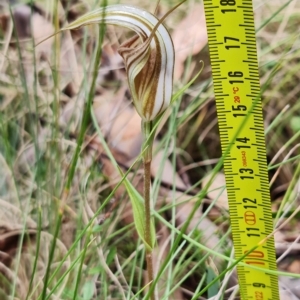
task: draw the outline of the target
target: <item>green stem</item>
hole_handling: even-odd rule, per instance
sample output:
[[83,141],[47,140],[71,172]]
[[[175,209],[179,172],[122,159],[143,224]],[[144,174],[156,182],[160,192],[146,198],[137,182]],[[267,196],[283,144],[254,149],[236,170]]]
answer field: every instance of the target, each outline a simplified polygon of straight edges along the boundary
[[56,248],[56,241],[59,233],[61,222],[62,224],[62,219],[63,215],[61,209],[58,214],[57,221],[56,219],[55,226],[55,232],[53,233],[53,237],[50,250],[49,257],[45,274],[44,281],[44,287],[43,285],[42,295],[41,299],[46,299],[47,291],[48,287],[48,283],[50,275],[50,272],[54,255]]
[[78,291],[80,284],[82,274],[82,270],[84,263],[88,246],[89,246],[90,240],[90,236],[92,232],[92,227],[89,227],[89,231],[88,231],[84,247],[81,253],[82,253],[81,258],[80,264],[77,272],[77,276],[76,280],[75,287],[73,295],[73,300],[76,300],[78,297]]
[[143,139],[144,137],[143,146],[143,155],[144,177],[144,197],[145,219],[145,240],[148,245],[151,245],[146,247],[146,256],[148,279],[151,300],[155,300],[155,291],[152,287],[152,293],[151,289],[154,279],[153,263],[152,246],[153,243],[151,235],[151,201],[150,197],[151,181],[151,166],[152,156],[153,136],[150,136],[152,128],[152,121],[148,122],[142,121]]
[[27,295],[25,300],[28,300],[31,294],[35,276],[37,273],[38,260],[39,256],[38,255],[40,251],[41,240],[42,224],[42,211],[40,206],[38,209],[38,223],[36,241],[36,255],[34,259],[33,265],[31,278],[29,284]]

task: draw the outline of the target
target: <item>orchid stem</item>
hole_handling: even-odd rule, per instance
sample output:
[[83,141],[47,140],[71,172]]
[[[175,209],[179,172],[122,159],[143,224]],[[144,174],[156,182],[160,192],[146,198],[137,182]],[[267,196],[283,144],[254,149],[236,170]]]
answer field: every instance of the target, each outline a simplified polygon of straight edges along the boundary
[[[150,291],[154,280],[153,259],[152,251],[153,243],[151,233],[151,201],[150,197],[151,181],[151,167],[152,155],[153,137],[150,136],[152,129],[152,121],[142,121],[143,137],[144,138],[143,145],[143,155],[144,177],[144,198],[145,220],[145,240],[147,244],[146,249],[146,255],[147,269],[148,277],[149,289]],[[150,297],[151,300],[155,300],[155,288]]]

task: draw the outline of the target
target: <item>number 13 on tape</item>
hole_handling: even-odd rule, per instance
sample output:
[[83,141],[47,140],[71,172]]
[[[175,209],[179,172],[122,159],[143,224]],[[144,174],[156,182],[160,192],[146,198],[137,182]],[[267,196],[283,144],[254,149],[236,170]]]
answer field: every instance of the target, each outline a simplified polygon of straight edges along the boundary
[[[210,53],[221,143],[224,165],[232,231],[236,259],[240,258],[256,246],[273,231],[266,153],[262,111],[260,96],[260,87],[256,46],[256,40],[253,13],[252,0],[204,0],[205,11]],[[277,276],[267,272],[267,270],[276,270],[276,258],[273,238],[269,238],[243,259],[243,264],[237,266],[241,298],[245,300],[279,300]]]

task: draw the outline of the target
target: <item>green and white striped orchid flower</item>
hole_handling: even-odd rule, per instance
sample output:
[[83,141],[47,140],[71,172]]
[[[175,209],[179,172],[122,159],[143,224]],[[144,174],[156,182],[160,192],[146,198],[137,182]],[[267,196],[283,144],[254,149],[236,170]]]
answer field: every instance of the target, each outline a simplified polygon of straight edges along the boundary
[[174,58],[174,49],[172,40],[168,31],[162,23],[162,21],[173,9],[160,20],[152,14],[137,7],[125,5],[112,5],[104,8],[100,8],[84,15],[61,30],[66,30],[75,29],[82,26],[94,23],[103,23],[125,27],[135,31],[137,35],[134,36],[122,44],[118,50],[124,61],[128,79],[129,87],[132,95],[134,106],[144,122],[151,121],[165,110],[169,106],[172,97]]

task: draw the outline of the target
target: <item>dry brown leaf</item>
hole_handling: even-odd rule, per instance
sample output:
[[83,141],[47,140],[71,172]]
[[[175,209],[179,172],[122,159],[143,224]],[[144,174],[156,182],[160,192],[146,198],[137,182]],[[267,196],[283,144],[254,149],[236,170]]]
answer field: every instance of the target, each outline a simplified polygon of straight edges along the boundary
[[300,299],[291,292],[292,291],[280,289],[279,293],[280,295],[280,299],[289,300],[298,300]]
[[299,300],[300,296],[300,280],[299,278],[295,278],[283,276],[279,276],[279,285],[280,299],[287,300]]
[[[0,200],[0,233],[3,234],[4,232],[18,230],[22,229],[24,225],[24,215],[20,209],[16,206],[8,202],[1,199]],[[26,223],[27,228],[34,229],[36,228],[36,224],[31,218],[27,217],[26,217]]]
[[13,13],[15,25],[16,30],[19,38],[21,39],[29,37],[30,33],[30,26],[31,10],[29,6],[25,5],[20,5],[16,7],[15,8],[13,12]]
[[[60,90],[68,90],[68,94],[74,97],[78,96],[78,93],[80,89],[80,85],[83,79],[84,72],[82,66],[77,64],[77,61],[75,51],[74,41],[72,40],[70,32],[65,32],[63,37],[60,54],[60,60],[59,67],[60,75],[59,82],[60,86]],[[40,44],[41,45],[44,43]]]
[[[213,200],[217,199],[216,204],[219,208],[228,210],[228,202],[227,191],[225,187],[226,185],[225,179],[225,175],[222,173],[217,173],[215,177],[208,190],[207,195],[211,200]],[[202,188],[204,188],[208,183],[211,177],[211,175],[207,175],[203,180],[202,184]]]
[[59,118],[59,123],[62,128],[69,128],[67,129],[71,131],[69,132],[75,132],[79,125],[80,125],[80,121],[82,114],[85,99],[84,99],[82,95],[71,98],[68,102],[63,108]]
[[[217,235],[217,233],[219,230],[217,226],[206,217],[203,218],[201,210],[199,208],[194,215],[190,223],[188,228],[188,232],[196,229],[200,231],[202,234],[201,242],[207,247],[211,249],[217,249],[220,241]],[[184,223],[189,217],[194,208],[195,202],[196,199],[191,199],[184,204],[179,205],[177,209],[177,216],[178,224]],[[217,257],[215,262],[219,268],[220,259]],[[181,202],[184,198],[188,199],[188,196],[184,195],[180,196]],[[201,222],[198,221],[202,218]]]
[[[141,120],[139,116],[130,104],[124,101],[125,93],[126,89],[122,88],[117,94],[111,92],[107,92],[100,96],[95,97],[93,106],[95,115],[104,135],[105,135],[111,148],[118,152],[118,151],[126,155],[130,160],[135,158],[140,153],[142,144],[141,125]],[[126,162],[122,161],[121,162],[128,165],[128,159]]]
[[204,11],[203,4],[195,4],[192,9],[189,13],[178,25],[174,31],[172,35],[175,51],[174,79],[177,80],[181,77],[184,71],[184,62],[190,55],[194,55],[200,52],[204,47],[207,43],[208,38],[207,35],[205,17]]
[[[287,257],[291,255],[299,255],[300,251],[300,244],[298,243],[279,242],[276,242],[275,240],[275,244],[276,254],[277,256],[281,256],[277,259],[280,261],[286,257],[287,255]],[[282,257],[283,253],[285,255]]]
[[[59,68],[60,74],[60,78],[59,82],[60,86],[60,90],[65,89],[69,84],[73,85],[68,89],[73,91],[73,95],[77,94],[79,90],[79,86],[83,76],[83,71],[77,64],[74,45],[70,32],[65,32],[61,44],[60,57]],[[54,42],[55,36],[48,39],[44,40],[45,38],[53,35],[55,31],[54,27],[45,17],[38,13],[34,13],[31,20],[32,36],[34,40],[37,45],[35,49],[35,53],[37,54],[37,59],[43,58],[44,60],[51,61],[51,54],[53,51],[52,46]],[[43,40],[43,42],[39,44],[38,43]]]
[[[18,153],[18,157],[16,161],[15,170],[17,170],[17,168],[21,171],[25,173],[25,172],[29,172],[30,168],[33,167],[37,160],[38,159],[36,153],[36,147],[33,143],[29,143],[22,146]],[[51,133],[50,133],[48,128],[47,127],[45,128],[41,127],[38,131],[38,135],[36,143],[38,145],[39,151],[39,155],[44,155],[42,154],[46,151],[47,145],[47,140]]]
[[[39,43],[42,40],[51,35],[55,32],[53,25],[41,15],[38,13],[34,13],[31,19],[32,37],[34,38],[35,44]],[[38,58],[42,55],[46,58],[50,60],[52,51],[52,45],[54,41],[54,40],[53,36],[37,46],[36,47],[36,52],[38,56]]]
[[[97,79],[97,83],[100,85],[104,84],[108,81],[120,80],[124,82],[126,77],[125,74],[124,63],[122,58],[119,54],[117,50],[118,50],[118,45],[116,47],[117,39],[112,38],[109,43],[103,45],[102,50],[101,67],[100,67]],[[111,36],[115,31],[116,27],[108,27],[107,34]],[[127,81],[126,86],[127,88]]]
[[297,274],[300,274],[300,260],[294,260],[289,266],[287,270],[289,272]]
[[[30,299],[34,300],[38,298],[43,288],[43,278],[44,278],[50,253],[53,236],[46,232],[40,232],[40,248],[38,253],[36,253],[36,237],[38,233],[36,229],[36,224],[31,218],[24,216],[24,213],[17,207],[1,199],[0,200],[0,263],[0,275],[7,280],[0,280],[0,297],[3,292],[8,292],[9,287],[5,282],[16,281],[16,296],[20,299],[26,299],[33,270],[32,269],[34,260],[37,256],[37,268],[34,273],[33,286],[34,293]],[[55,252],[53,258],[51,269],[54,270],[59,262],[61,261],[67,252],[65,245],[61,241],[57,239]],[[70,265],[70,260],[68,257],[63,263],[61,268],[56,277],[60,278]],[[60,288],[56,290],[55,299],[60,299],[63,290],[68,279],[68,274]],[[16,257],[18,250],[20,238],[24,235],[20,258]],[[24,217],[27,229],[24,231]],[[17,275],[15,272],[17,269]]]
[[[50,253],[53,236],[45,232],[40,232],[40,249],[39,253],[36,253],[36,248],[35,237],[38,232],[31,231],[30,233],[32,237],[31,242],[25,245],[27,246],[22,248],[21,256],[19,262],[17,257],[12,257],[11,270],[18,270],[18,273],[14,277],[17,275],[17,282],[20,282],[16,289],[16,293],[19,299],[26,299],[33,270],[32,269],[34,260],[37,256],[37,269],[35,270],[33,282],[33,295],[29,298],[33,300],[38,298],[42,291],[43,287],[43,280],[47,269],[47,265]],[[65,246],[58,238],[56,241],[56,246],[51,267],[51,271],[52,273],[68,251]],[[53,281],[49,288],[53,288],[56,282],[70,266],[70,258],[68,258],[62,263],[62,267],[56,276],[56,280]],[[61,286],[55,291],[54,299],[61,299],[61,295],[68,279],[68,275],[64,279]],[[22,230],[20,230],[20,234],[22,234]],[[16,268],[16,264],[18,264],[18,268]]]
[[164,156],[164,151],[160,149],[153,157],[151,167],[151,175],[154,177],[160,176],[160,177],[163,182],[172,186],[173,186],[174,183],[178,189],[179,188],[183,189],[187,188],[186,186],[178,174],[175,172],[171,162],[167,159]]
[[[37,45],[34,50],[36,57],[36,61],[39,62],[41,58],[51,64],[51,59],[53,50],[54,36],[45,40],[44,39],[54,34],[55,30],[51,22],[45,18],[46,14],[41,8],[37,9],[40,13],[35,12],[37,8],[33,10],[33,14],[30,7],[26,5],[20,5],[15,8],[14,13],[15,21],[19,37],[22,43],[21,51],[22,49],[23,62],[25,67],[27,82],[29,87],[34,86],[34,74],[32,58],[25,50],[32,47],[32,42],[25,39],[32,37],[35,44]],[[70,83],[72,86],[73,94],[78,92],[81,79],[79,74],[83,75],[83,72],[78,67],[75,55],[74,45],[69,32],[66,32],[62,41],[60,55],[60,62],[58,66],[61,74],[59,82],[61,91]],[[43,94],[39,84],[37,84],[39,97]],[[41,68],[42,64],[38,64],[37,72]],[[44,40],[41,44],[37,44],[43,40]]]
[[280,231],[276,231],[278,232],[275,232],[274,237],[275,243],[282,243],[286,242],[286,237],[284,233]]

